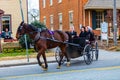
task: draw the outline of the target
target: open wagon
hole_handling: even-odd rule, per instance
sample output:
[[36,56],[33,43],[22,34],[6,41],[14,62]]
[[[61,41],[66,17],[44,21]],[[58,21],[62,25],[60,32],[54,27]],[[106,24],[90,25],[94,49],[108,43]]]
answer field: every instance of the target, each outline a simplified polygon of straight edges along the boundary
[[[93,59],[95,55],[95,59],[98,60],[98,55],[99,49],[98,48],[98,44],[96,40],[92,42],[91,42],[85,38],[84,37],[81,37],[77,38],[73,38],[72,40],[68,41],[67,48],[66,49],[67,55],[68,55],[70,59],[79,58],[77,57],[82,57],[83,55],[85,63],[89,65],[90,64],[92,64],[90,63],[94,60]],[[55,52],[55,58],[57,62],[59,62],[61,55],[61,51],[59,47],[58,46]],[[62,65],[65,61],[65,56],[62,61]]]

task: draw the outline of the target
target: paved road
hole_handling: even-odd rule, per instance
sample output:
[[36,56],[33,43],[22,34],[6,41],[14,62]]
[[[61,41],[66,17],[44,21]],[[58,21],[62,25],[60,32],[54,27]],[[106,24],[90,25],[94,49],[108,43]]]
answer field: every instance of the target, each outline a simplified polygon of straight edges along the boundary
[[54,80],[52,79],[57,80],[88,80],[120,80],[120,75],[119,77],[120,71],[120,52],[109,52],[101,50],[100,52],[100,56],[98,61],[92,61],[94,62],[90,65],[86,65],[83,60],[83,58],[80,58],[74,59],[71,61],[72,63],[70,67],[66,67],[66,65],[64,64],[61,69],[56,69],[57,63],[49,63],[49,67],[48,71],[42,71],[40,67],[37,64],[33,65],[18,66],[10,67],[0,68],[0,80],[31,80]]

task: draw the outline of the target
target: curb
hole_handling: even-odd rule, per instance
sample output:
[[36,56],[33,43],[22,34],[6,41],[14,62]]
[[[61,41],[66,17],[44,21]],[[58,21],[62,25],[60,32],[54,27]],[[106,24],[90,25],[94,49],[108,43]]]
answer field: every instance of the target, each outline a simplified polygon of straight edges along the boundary
[[17,66],[26,65],[37,64],[37,62],[30,62],[32,63],[27,62],[29,63],[25,63],[13,64],[8,64],[0,65],[0,67],[6,67]]
[[[8,64],[0,65],[0,69],[1,67],[5,67],[18,66],[27,65],[38,64],[38,62],[26,62],[24,63],[20,63]],[[55,63],[57,61],[47,61],[47,63]]]

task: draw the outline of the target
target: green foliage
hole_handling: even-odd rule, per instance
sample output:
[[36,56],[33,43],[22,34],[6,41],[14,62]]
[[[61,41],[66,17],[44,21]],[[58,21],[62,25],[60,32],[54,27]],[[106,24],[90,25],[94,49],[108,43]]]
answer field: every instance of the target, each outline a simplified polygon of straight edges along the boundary
[[[22,52],[19,48],[18,50],[14,50],[16,51],[12,50],[7,52],[7,51],[1,53],[3,54],[0,54],[0,58],[3,57],[18,56],[25,56],[26,54],[25,49],[22,50]],[[35,52],[34,49],[30,49],[28,50],[29,52],[28,51],[29,55],[31,55]],[[9,48],[8,50],[10,50]]]
[[[19,40],[20,45],[21,43],[22,48],[26,48],[25,41],[25,37],[23,35]],[[28,44],[28,48],[30,48],[30,44],[32,41],[28,35],[26,35],[27,43]]]
[[116,51],[120,51],[120,48],[117,48]]
[[36,27],[36,28],[45,29],[46,27],[44,24],[36,20],[30,24]]

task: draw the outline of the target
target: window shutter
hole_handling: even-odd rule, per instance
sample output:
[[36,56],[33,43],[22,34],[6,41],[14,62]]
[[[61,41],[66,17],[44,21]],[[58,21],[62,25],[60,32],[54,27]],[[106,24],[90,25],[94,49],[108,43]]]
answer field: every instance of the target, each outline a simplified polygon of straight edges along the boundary
[[92,26],[93,30],[96,29],[96,11],[92,11]]

